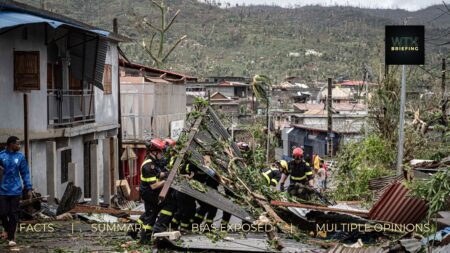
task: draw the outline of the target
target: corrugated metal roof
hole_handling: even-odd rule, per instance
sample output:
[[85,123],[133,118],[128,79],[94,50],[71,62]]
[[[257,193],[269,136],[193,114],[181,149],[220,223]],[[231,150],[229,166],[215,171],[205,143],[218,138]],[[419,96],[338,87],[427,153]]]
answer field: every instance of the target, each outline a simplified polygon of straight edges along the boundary
[[343,245],[337,245],[330,250],[326,252],[329,253],[385,253],[389,252],[389,250],[381,248],[382,247],[367,247],[355,248],[347,247]]
[[238,205],[234,203],[215,190],[207,186],[205,186],[208,190],[204,193],[192,188],[186,180],[178,178],[171,184],[171,188],[186,194],[196,199],[209,204],[233,215],[244,220],[251,222],[254,220],[251,215]]
[[396,181],[390,185],[390,186],[372,208],[369,213],[369,218],[373,220],[388,222],[399,224],[415,224],[421,221],[426,215],[428,208],[425,202],[422,200],[408,196],[410,192],[402,183]]

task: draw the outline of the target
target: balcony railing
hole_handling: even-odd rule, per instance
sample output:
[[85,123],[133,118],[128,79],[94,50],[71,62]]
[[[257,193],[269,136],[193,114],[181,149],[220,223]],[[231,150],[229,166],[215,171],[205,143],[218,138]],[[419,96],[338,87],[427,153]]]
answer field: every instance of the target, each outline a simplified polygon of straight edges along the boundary
[[66,127],[94,122],[95,120],[95,104],[93,91],[87,90],[68,90],[54,89],[52,90],[48,90],[47,100],[48,116],[48,125],[55,128]]

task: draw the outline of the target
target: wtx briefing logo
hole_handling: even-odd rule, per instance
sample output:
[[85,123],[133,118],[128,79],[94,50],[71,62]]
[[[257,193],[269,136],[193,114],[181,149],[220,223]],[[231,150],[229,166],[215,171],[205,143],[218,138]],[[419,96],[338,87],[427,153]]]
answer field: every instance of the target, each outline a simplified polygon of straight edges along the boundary
[[423,65],[425,56],[424,37],[424,26],[386,26],[385,31],[385,63],[388,65]]

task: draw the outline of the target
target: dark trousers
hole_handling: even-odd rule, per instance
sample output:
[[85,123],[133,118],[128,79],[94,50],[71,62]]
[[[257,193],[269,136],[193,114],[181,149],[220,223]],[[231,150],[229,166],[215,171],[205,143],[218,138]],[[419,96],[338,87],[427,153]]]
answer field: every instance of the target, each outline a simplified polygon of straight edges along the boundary
[[[200,206],[201,207],[197,208],[194,220],[194,223],[199,224],[200,224],[203,222],[204,218],[206,223],[209,227],[212,224],[215,217],[217,213],[217,208],[206,203],[202,202],[199,202]],[[206,218],[205,216],[206,214]]]
[[153,228],[153,233],[158,233],[166,231],[169,227],[177,208],[176,191],[172,189],[170,189],[164,200],[162,204],[162,208],[160,210],[155,224]]
[[0,218],[5,231],[8,233],[8,240],[14,240],[17,224],[19,220],[18,217],[20,196],[0,196]]
[[179,224],[183,229],[188,229],[191,223],[195,213],[196,206],[195,199],[190,196],[178,191],[177,191],[175,195],[176,195],[176,202],[177,204],[176,211],[173,217],[172,222],[172,229],[177,229]]
[[158,214],[161,208],[158,202],[159,191],[145,191],[147,192],[141,193],[141,197],[144,202],[145,212],[139,217],[138,222],[141,226],[141,241],[146,241],[150,239],[152,230]]

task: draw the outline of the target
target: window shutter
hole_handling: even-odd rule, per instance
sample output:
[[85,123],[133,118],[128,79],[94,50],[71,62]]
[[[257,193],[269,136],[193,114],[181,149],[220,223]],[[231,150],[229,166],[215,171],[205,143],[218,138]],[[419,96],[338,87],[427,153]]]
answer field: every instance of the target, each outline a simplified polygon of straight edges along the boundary
[[40,62],[39,51],[14,51],[14,90],[24,91],[29,90],[40,90]]
[[105,64],[104,67],[103,78],[104,94],[112,94],[112,66],[109,64]]

